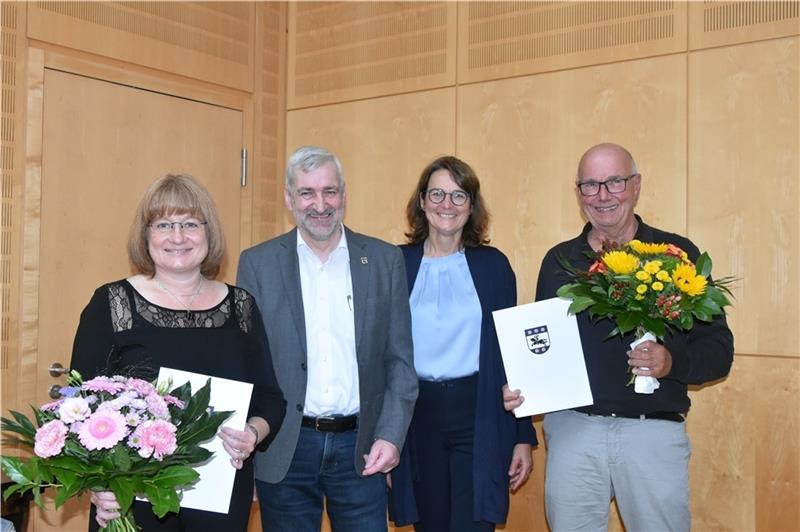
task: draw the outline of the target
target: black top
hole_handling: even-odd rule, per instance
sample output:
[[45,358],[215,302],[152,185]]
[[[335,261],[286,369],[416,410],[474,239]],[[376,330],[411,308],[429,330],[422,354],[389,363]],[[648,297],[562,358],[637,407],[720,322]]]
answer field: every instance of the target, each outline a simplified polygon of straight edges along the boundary
[[251,383],[254,387],[248,417],[256,415],[268,421],[272,436],[279,430],[285,411],[285,402],[275,376],[270,353],[260,314],[251,295],[243,289],[228,285],[228,295],[216,306],[207,310],[191,311],[168,309],[149,302],[126,280],[107,284],[97,289],[81,316],[73,347],[71,368],[80,372],[84,380],[100,375],[119,374],[138,377],[150,381],[155,379],[161,366]]
[[[696,320],[690,332],[674,331],[666,333],[664,344],[672,355],[672,368],[668,375],[659,379],[661,387],[652,394],[636,394],[633,386],[626,385],[630,377],[627,352],[635,338],[633,333],[607,338],[614,327],[612,319],[604,318],[594,322],[585,311],[576,315],[591,388],[595,405],[575,409],[587,413],[614,413],[628,415],[636,415],[657,412],[687,413],[690,405],[687,389],[687,384],[700,384],[725,377],[730,372],[734,350],[732,334],[722,314],[708,323]],[[557,259],[561,256],[578,269],[588,270],[592,262],[584,252],[592,251],[587,238],[591,227],[588,223],[578,237],[561,243],[549,250],[542,263],[537,284],[536,301],[556,297],[557,288],[572,281]],[[639,225],[635,238],[643,242],[671,243],[684,250],[692,261],[696,261],[700,254],[698,248],[689,240],[679,235],[658,230],[647,225],[637,216]]]

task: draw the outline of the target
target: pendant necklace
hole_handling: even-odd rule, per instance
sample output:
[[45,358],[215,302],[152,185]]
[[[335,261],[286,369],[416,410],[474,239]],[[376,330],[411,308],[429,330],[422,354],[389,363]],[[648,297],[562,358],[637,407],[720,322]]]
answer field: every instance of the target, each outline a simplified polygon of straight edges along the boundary
[[191,319],[192,315],[191,307],[196,298],[200,292],[204,279],[205,278],[201,275],[196,288],[193,294],[189,300],[188,304],[184,304],[182,300],[157,279],[154,280],[161,290],[173,297],[180,305],[186,309],[186,319]]

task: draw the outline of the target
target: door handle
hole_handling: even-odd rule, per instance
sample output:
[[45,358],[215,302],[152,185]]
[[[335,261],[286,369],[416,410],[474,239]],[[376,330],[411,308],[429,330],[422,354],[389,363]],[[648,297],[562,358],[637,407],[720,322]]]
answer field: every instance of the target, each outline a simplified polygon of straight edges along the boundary
[[65,374],[68,374],[70,370],[69,368],[65,368],[60,362],[55,362],[50,365],[48,369],[49,373],[52,377],[58,377]]

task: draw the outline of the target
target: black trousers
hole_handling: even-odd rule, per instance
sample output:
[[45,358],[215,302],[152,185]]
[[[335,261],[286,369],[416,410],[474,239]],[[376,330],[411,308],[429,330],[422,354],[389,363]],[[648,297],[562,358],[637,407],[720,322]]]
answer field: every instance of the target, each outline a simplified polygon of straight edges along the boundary
[[414,526],[417,532],[485,532],[494,530],[494,523],[473,521],[473,445],[477,379],[476,375],[441,382],[419,381],[419,393],[412,422],[415,440],[415,453],[417,461],[417,469],[415,473],[414,492],[420,519]]

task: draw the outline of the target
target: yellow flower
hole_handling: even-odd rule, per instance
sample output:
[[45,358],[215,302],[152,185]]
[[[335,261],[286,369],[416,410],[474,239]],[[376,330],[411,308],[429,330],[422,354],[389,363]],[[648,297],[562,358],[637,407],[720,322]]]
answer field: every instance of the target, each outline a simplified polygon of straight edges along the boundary
[[683,292],[690,296],[695,296],[703,294],[707,285],[707,281],[705,277],[696,274],[695,268],[691,264],[683,263],[675,268],[672,275],[675,285]]
[[643,268],[647,273],[651,274],[655,274],[660,271],[662,264],[661,260],[653,260],[645,263]]
[[633,251],[642,255],[652,255],[665,253],[668,249],[667,244],[649,243],[644,243],[638,240],[631,240],[628,244]]
[[660,281],[665,282],[670,282],[671,280],[669,273],[665,270],[661,270],[656,274],[656,278]]
[[642,300],[646,298],[642,295],[638,294],[634,296],[635,300]]
[[664,287],[663,283],[659,281],[657,281],[651,284],[653,285],[651,286],[654,291],[662,291]]
[[636,290],[638,294],[642,294],[646,293],[648,289],[647,285],[643,284],[641,284],[637,286]]
[[620,251],[611,251],[603,255],[602,260],[610,270],[617,274],[624,275],[631,274],[638,268],[639,264],[637,257],[626,252]]
[[636,272],[635,276],[637,280],[644,282],[650,282],[651,280],[651,275],[647,272],[643,270],[640,270]]

